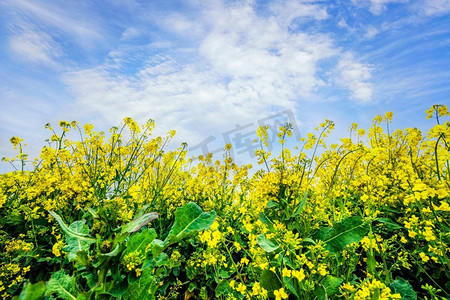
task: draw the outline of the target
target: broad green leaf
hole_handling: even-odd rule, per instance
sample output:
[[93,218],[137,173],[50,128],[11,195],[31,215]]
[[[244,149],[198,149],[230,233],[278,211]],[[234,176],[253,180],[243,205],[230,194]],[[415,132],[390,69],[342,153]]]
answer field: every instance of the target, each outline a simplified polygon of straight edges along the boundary
[[156,278],[152,274],[153,269],[149,269],[143,270],[141,276],[135,281],[128,285],[127,291],[124,296],[125,299],[155,299],[154,295],[158,287]]
[[156,257],[155,260],[155,265],[158,267],[163,266],[167,266],[169,259],[168,255],[166,253],[162,253]]
[[88,270],[84,270],[79,273],[81,277],[85,279],[87,284],[90,289],[94,288],[97,284],[96,280],[95,279],[96,276],[90,271]]
[[257,236],[257,242],[265,251],[269,253],[274,251],[278,249],[280,246],[271,241],[266,238],[264,234],[261,234]]
[[335,223],[333,227],[328,227],[320,229],[316,234],[314,238],[324,241],[326,245],[325,249],[331,252],[336,254],[341,252],[346,246],[354,242],[359,242],[367,233],[369,229],[369,225],[364,223],[360,217],[350,217],[339,222]]
[[107,292],[107,294],[116,298],[118,298],[122,296],[126,293],[128,286],[128,284],[126,280],[123,281],[117,284],[113,284],[115,285]]
[[158,217],[158,213],[154,212],[150,212],[143,215],[133,220],[122,227],[122,233],[132,233],[137,231],[150,222],[154,220]]
[[230,278],[230,273],[224,270],[220,270],[218,273],[218,277],[224,279]]
[[284,284],[290,292],[291,294],[295,295],[298,300],[300,297],[295,287],[294,278],[284,277],[283,276],[283,280]]
[[322,300],[329,299],[327,298],[335,295],[335,294],[339,292],[339,287],[342,283],[344,279],[336,277],[329,275],[322,280],[316,288],[315,287],[314,293],[317,298],[317,299]]
[[279,289],[283,286],[282,285],[275,273],[271,271],[266,269],[261,273],[260,280],[260,285],[270,293],[270,295],[273,295],[273,291]]
[[96,240],[94,238],[87,234],[81,233],[76,232],[69,228],[64,222],[60,216],[53,211],[49,211],[49,213],[53,216],[60,226],[64,233],[73,238],[76,238],[84,241],[88,241],[95,242]]
[[62,269],[52,275],[50,279],[47,283],[46,296],[51,296],[49,295],[57,294],[59,298],[67,300],[73,300],[77,299],[76,295],[75,278],[66,274]]
[[265,212],[260,212],[259,216],[259,220],[264,224],[268,225],[269,227],[273,227],[273,222],[269,219],[270,218],[263,213]]
[[389,287],[393,293],[398,293],[401,295],[401,299],[410,300],[416,300],[417,298],[417,294],[412,287],[409,282],[399,277],[391,283]]
[[209,229],[216,217],[216,212],[212,211],[207,213],[203,212],[201,208],[197,204],[190,202],[178,208],[175,213],[175,221],[164,243],[166,246],[173,243],[177,242],[187,237],[194,236],[200,231]]
[[322,280],[321,284],[325,287],[326,292],[328,296],[333,296],[337,293],[339,292],[339,286],[342,284],[343,280],[342,278],[336,277],[329,275],[328,275]]
[[164,242],[158,239],[154,239],[151,244],[151,249],[153,256],[153,257],[157,257],[163,250],[164,252],[165,246]]
[[44,282],[43,281],[39,281],[39,282],[32,284],[30,282],[26,282],[20,294],[17,299],[20,300],[35,300],[42,299],[46,290],[46,286]]
[[157,235],[155,229],[151,228],[152,229],[145,228],[140,232],[133,234],[130,239],[126,244],[126,248],[123,253],[123,256],[128,254],[132,252],[139,251],[143,254],[145,255],[146,249],[149,244],[155,239]]
[[[90,246],[95,241],[88,240],[88,241],[77,238],[72,237],[68,234],[66,237],[67,246],[63,250],[67,252],[69,261],[75,261],[77,257],[77,251],[88,251]],[[70,230],[78,234],[85,235],[89,234],[89,228],[85,223],[85,219],[80,221],[76,221],[72,223],[69,227]]]
[[88,255],[86,251],[77,251],[76,254],[76,261],[82,265],[84,266],[88,266],[89,264],[89,259]]
[[158,239],[154,239],[151,244],[151,250],[154,258],[156,257],[170,245],[188,237],[196,235],[200,231],[209,229],[215,219],[216,215],[215,211],[211,211],[207,213],[203,212],[201,208],[197,204],[190,202],[178,208],[175,213],[175,220],[173,225],[170,230],[168,235],[164,241]]

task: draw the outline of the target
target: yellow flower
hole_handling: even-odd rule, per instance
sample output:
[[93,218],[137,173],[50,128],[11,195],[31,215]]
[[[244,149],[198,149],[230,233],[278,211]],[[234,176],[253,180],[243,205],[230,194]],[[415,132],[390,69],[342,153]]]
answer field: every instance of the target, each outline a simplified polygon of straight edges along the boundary
[[249,263],[249,259],[245,257],[242,257],[240,262],[242,263],[240,264],[247,265]]
[[274,292],[275,298],[275,300],[288,299],[288,295],[285,291],[284,288],[280,288],[279,290],[275,290]]
[[245,294],[247,288],[246,285],[245,285],[241,283],[240,282],[236,290],[237,291],[241,293],[241,294]]
[[341,290],[345,290],[349,292],[355,292],[356,290],[355,286],[350,283],[344,283],[346,284],[342,284],[342,286],[340,288]]
[[293,270],[292,272],[292,276],[296,278],[299,282],[303,280],[305,277],[304,270],[302,269],[298,270]]
[[241,245],[237,242],[235,242],[233,243],[235,247],[237,252],[238,252],[242,249]]
[[19,137],[14,136],[10,138],[11,145],[12,143],[14,147],[15,147],[22,141],[24,140],[19,138]]
[[291,277],[292,273],[292,271],[287,269],[288,268],[284,268],[282,271],[282,276],[285,277]]
[[318,273],[322,276],[325,276],[328,272],[326,270],[327,266],[326,268],[326,265],[322,264],[317,268]]
[[57,257],[60,257],[61,255],[61,250],[64,246],[64,242],[61,240],[59,241],[53,245],[52,249],[52,253]]
[[393,113],[391,112],[387,112],[385,115],[386,120],[388,120],[392,121]]
[[251,296],[259,296],[263,298],[266,298],[268,294],[267,290],[261,287],[259,282],[255,282],[252,288]]
[[429,261],[429,257],[423,252],[422,252],[418,255],[421,257],[422,261],[427,262]]
[[234,289],[235,287],[235,282],[236,284],[235,280],[231,280],[229,283],[229,286]]

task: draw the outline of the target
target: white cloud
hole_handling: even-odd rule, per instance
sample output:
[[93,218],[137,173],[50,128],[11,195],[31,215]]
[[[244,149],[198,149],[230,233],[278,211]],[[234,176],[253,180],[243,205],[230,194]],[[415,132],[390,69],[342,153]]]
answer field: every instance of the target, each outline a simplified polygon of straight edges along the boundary
[[131,28],[127,28],[122,34],[120,38],[121,41],[129,41],[134,39],[138,37],[142,34],[140,30],[134,27],[129,27]]
[[318,20],[323,20],[329,17],[326,9],[324,6],[318,5],[318,1],[302,1],[284,0],[275,2],[270,5],[271,9],[275,14],[278,18],[278,21],[285,26],[289,26],[293,21],[298,20],[300,21],[313,19]]
[[376,15],[380,14],[386,10],[388,5],[392,3],[406,3],[410,1],[408,0],[352,0],[352,4],[368,7],[371,12]]
[[[19,19],[30,18],[42,24],[58,29],[76,39],[79,44],[88,47],[92,47],[92,42],[104,40],[104,33],[98,24],[94,22],[95,18],[90,14],[89,9],[82,10],[78,10],[68,2],[63,6],[62,6],[50,1],[34,0],[7,0],[6,3],[8,8],[16,11],[16,13]],[[79,6],[83,4],[79,3],[75,5]]]
[[371,39],[376,36],[379,32],[380,31],[376,28],[372,26],[369,26],[366,31],[365,36],[367,39]]
[[55,67],[57,64],[55,59],[62,56],[62,50],[58,43],[54,41],[52,37],[46,33],[39,30],[28,29],[25,29],[14,32],[10,37],[9,41],[11,50],[23,60]]
[[[183,132],[182,136],[197,140],[212,132],[221,132],[235,125],[257,120],[279,110],[296,107],[297,103],[311,98],[327,84],[323,77],[328,70],[319,69],[319,64],[324,61],[333,61],[343,55],[328,36],[321,34],[310,34],[290,30],[289,25],[296,17],[306,17],[306,13],[300,9],[288,16],[278,7],[271,7],[277,13],[266,16],[258,15],[251,3],[224,6],[218,3],[213,7],[206,7],[194,25],[186,18],[179,18],[179,24],[166,25],[169,32],[183,33],[192,30],[198,33],[198,41],[192,50],[194,54],[186,56],[185,49],[173,49],[168,53],[150,58],[138,72],[124,75],[106,65],[84,70],[67,73],[63,78],[71,89],[79,107],[85,112],[97,112],[110,122],[114,122],[128,115],[142,121],[152,117],[167,129],[175,128]],[[372,89],[368,81],[370,77],[369,69],[355,60],[353,56],[348,55],[339,62],[338,69],[344,75],[338,83],[351,90],[356,101],[368,101],[372,94]],[[312,18],[322,19],[326,17],[326,12],[321,5],[304,2]],[[120,55],[127,56],[126,52],[119,51],[115,54],[117,64],[121,62]],[[289,2],[292,8],[302,8]]]
[[450,13],[450,0],[425,0],[423,4],[418,6],[423,13],[428,16],[442,15]]
[[348,53],[342,56],[338,64],[337,69],[338,73],[337,82],[352,91],[354,98],[364,102],[372,100],[373,90],[372,84],[369,81],[371,77],[370,67],[361,63],[355,61],[355,59],[352,54]]
[[191,38],[200,36],[204,34],[204,28],[201,23],[194,19],[190,19],[184,15],[180,13],[171,13],[158,20],[163,24],[159,24],[166,29],[180,35],[188,36]]

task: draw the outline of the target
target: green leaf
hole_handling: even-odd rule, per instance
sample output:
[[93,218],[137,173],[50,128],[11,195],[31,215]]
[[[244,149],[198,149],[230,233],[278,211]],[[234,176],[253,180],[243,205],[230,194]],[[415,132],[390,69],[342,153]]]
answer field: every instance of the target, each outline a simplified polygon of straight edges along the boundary
[[218,277],[223,279],[227,279],[231,277],[230,276],[229,272],[228,272],[225,270],[220,270],[218,273]]
[[269,200],[267,203],[267,208],[274,208],[279,206],[279,203],[272,200]]
[[45,294],[47,297],[56,293],[60,298],[67,300],[75,300],[76,298],[75,278],[66,274],[62,269],[52,275],[50,279],[47,283],[47,288]]
[[164,242],[158,239],[154,239],[151,244],[151,252],[152,250],[153,257],[157,257],[158,255],[164,251],[165,247],[165,246]]
[[[95,241],[88,240],[88,241],[77,238],[72,237],[68,235],[66,237],[67,246],[63,250],[67,252],[69,261],[75,261],[77,257],[77,251],[88,251],[90,246]],[[89,228],[85,223],[85,219],[80,221],[76,221],[72,223],[69,227],[71,231],[77,234],[86,235],[89,233]]]
[[342,283],[344,279],[336,277],[329,275],[328,275],[321,281],[319,285],[315,287],[314,293],[317,298],[317,299],[322,300],[329,299],[327,298],[335,295],[335,294],[339,292],[339,287]]
[[321,283],[325,288],[326,292],[328,296],[333,296],[337,293],[339,292],[339,287],[342,283],[344,280],[341,278],[329,275],[325,277]]
[[17,299],[20,300],[35,300],[42,299],[44,295],[46,289],[46,285],[43,281],[39,281],[39,282],[32,284],[30,282],[26,282],[20,294]]
[[376,264],[376,260],[373,254],[370,253],[370,251],[367,251],[367,267],[370,273],[371,272],[375,272]]
[[128,286],[128,284],[126,280],[117,284],[113,284],[115,285],[107,292],[107,294],[116,298],[118,298],[124,295],[127,290]]
[[409,282],[403,279],[404,278],[397,277],[390,285],[389,287],[393,293],[398,293],[401,295],[401,299],[410,300],[416,300],[417,298],[417,294],[412,287]]
[[257,236],[257,242],[265,251],[269,253],[274,251],[278,249],[280,246],[271,241],[270,241],[266,238],[264,234],[261,234]]
[[220,282],[219,283],[215,290],[215,294],[216,298],[218,298],[222,295],[226,295],[233,294],[233,289],[229,286],[229,282],[228,280],[224,280]]
[[133,234],[131,238],[127,243],[126,245],[126,249],[124,250],[123,255],[126,255],[132,252],[139,251],[143,254],[145,255],[146,249],[149,244],[155,239],[157,235],[155,230],[154,228],[148,229],[150,228],[145,228],[140,232]]
[[60,226],[63,231],[64,232],[69,236],[73,238],[79,239],[85,241],[89,241],[93,242],[97,241],[94,238],[87,234],[76,232],[69,228],[64,222],[60,216],[53,211],[49,211],[49,213],[53,216]]
[[143,270],[141,276],[135,281],[128,285],[127,290],[125,294],[125,299],[155,299],[154,295],[158,287],[156,278],[152,274],[153,269],[149,269]]
[[333,227],[328,227],[320,229],[315,235],[315,239],[323,240],[326,244],[325,249],[335,254],[339,253],[348,245],[354,242],[359,242],[367,233],[369,229],[369,225],[364,223],[360,217],[350,217],[339,222],[335,223]]
[[200,231],[209,229],[216,217],[216,212],[212,211],[207,213],[203,212],[201,208],[197,204],[190,202],[178,208],[175,213],[175,221],[170,231],[168,236],[164,242],[166,244],[170,243],[171,244],[179,241],[187,237],[196,235]]
[[98,215],[96,211],[90,207],[87,207],[88,212],[92,215],[93,218],[98,218]]
[[259,220],[264,224],[270,226],[268,227],[273,227],[273,222],[268,218],[270,217],[266,216],[263,212],[260,212],[259,216]]
[[158,218],[158,213],[156,212],[151,212],[143,215],[133,220],[122,227],[122,233],[132,233],[137,231],[146,225],[150,222]]
[[271,271],[266,269],[261,274],[260,280],[260,285],[270,293],[273,294],[273,291],[279,289],[283,286],[282,285],[275,273]]
[[212,225],[216,217],[215,211],[205,213],[197,204],[190,202],[178,208],[175,213],[175,220],[173,225],[170,230],[168,235],[164,241],[158,239],[154,239],[151,244],[151,250],[154,257],[156,257],[169,246],[185,238],[197,235],[199,231],[206,230]]
[[91,289],[98,285],[97,284],[95,276],[96,277],[90,270],[85,270],[78,273],[82,276],[81,277],[85,279],[88,287]]
[[[292,218],[298,216],[303,209],[305,205],[307,200],[307,196],[308,192],[306,191],[303,196],[302,200],[299,203],[296,209],[291,217]],[[298,198],[299,200],[300,198],[300,194]]]
[[305,238],[302,240],[302,244],[305,243],[309,243],[315,245],[316,245],[316,243],[313,239],[309,238]]
[[393,230],[404,228],[402,226],[388,218],[379,218],[376,220],[384,224],[388,229]]
[[76,254],[76,261],[82,265],[84,266],[88,266],[89,264],[89,259],[88,255],[86,251],[77,251]]
[[301,298],[300,297],[295,287],[294,280],[293,278],[285,277],[283,277],[283,281],[285,285],[290,292],[291,293],[296,296],[297,299]]
[[166,253],[162,253],[156,257],[155,260],[155,265],[158,267],[163,266],[167,266],[169,259],[168,255]]

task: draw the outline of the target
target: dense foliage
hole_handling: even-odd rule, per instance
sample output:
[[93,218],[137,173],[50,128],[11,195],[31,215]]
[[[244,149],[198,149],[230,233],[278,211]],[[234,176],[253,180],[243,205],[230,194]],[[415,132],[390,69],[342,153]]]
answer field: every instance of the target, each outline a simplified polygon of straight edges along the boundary
[[[392,113],[376,117],[367,133],[352,123],[349,137],[341,139],[340,144],[326,145],[325,138],[333,128],[333,122],[326,121],[299,143],[302,149],[287,150],[284,142],[292,135],[289,124],[279,129],[278,140],[282,149],[276,158],[270,153],[267,128],[258,129],[259,147],[256,153],[261,169],[250,173],[251,165],[237,166],[230,155],[231,145],[225,146],[223,159],[214,161],[211,154],[188,160],[186,145],[172,151],[164,150],[175,132],[163,137],[152,137],[153,122],[140,126],[128,117],[121,128],[113,127],[108,134],[96,132],[90,123],[81,128],[78,123],[60,122],[58,131],[48,126],[53,133],[30,172],[23,169],[27,159],[21,139],[14,137],[10,140],[18,152],[17,157],[8,161],[21,164],[20,170],[0,175],[0,294],[3,298],[36,299],[156,299],[328,299],[448,299],[450,295],[450,162],[450,122],[445,120],[449,114],[446,106],[434,105],[427,113],[427,118],[435,118],[437,124],[425,135],[415,127],[391,132]],[[66,137],[75,133],[80,134],[78,139]]]

